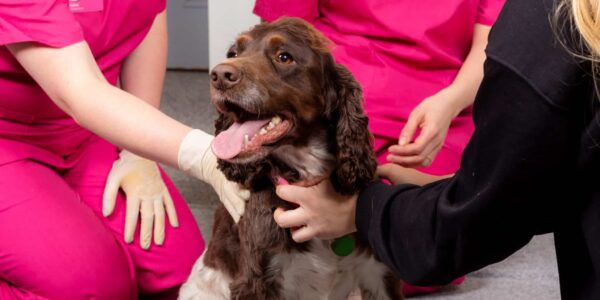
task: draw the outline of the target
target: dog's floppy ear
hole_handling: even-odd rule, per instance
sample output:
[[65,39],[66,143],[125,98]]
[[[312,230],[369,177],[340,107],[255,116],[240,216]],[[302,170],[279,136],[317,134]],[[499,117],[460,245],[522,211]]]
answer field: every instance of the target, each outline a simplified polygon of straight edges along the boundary
[[326,114],[332,122],[331,134],[335,136],[334,152],[338,163],[331,176],[332,184],[337,191],[343,194],[352,194],[364,188],[373,178],[377,163],[371,147],[372,137],[368,129],[368,120],[363,111],[362,104],[363,100],[361,88],[359,84],[345,67],[334,62],[331,56],[327,55],[324,61]]

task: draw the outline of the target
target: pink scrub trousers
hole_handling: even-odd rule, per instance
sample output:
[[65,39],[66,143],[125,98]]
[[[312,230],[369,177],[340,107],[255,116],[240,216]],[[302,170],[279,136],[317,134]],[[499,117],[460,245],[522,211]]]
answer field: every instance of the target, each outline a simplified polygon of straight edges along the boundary
[[123,237],[126,198],[119,192],[114,214],[107,218],[102,216],[102,197],[107,175],[118,155],[117,147],[90,133],[75,155],[74,163],[68,159],[60,163],[51,156],[45,161],[26,159],[9,162],[0,166],[0,283],[0,299],[6,300],[17,299],[137,299],[138,295],[150,294],[159,299],[175,299],[180,285],[185,281],[191,270],[193,264],[203,250],[204,244],[192,213],[168,177],[163,172],[163,178],[173,199],[181,227],[173,228],[166,223],[165,243],[161,246],[152,245],[146,252],[139,245],[139,226],[132,244],[124,244]]

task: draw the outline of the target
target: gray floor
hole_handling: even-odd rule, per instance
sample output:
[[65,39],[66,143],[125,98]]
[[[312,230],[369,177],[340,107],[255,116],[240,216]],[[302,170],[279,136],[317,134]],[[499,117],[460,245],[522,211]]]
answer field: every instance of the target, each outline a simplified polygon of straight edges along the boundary
[[[546,300],[559,299],[559,288],[555,254],[552,235],[545,235],[534,238],[532,242],[511,257],[501,262],[468,275],[466,280],[461,286],[448,288],[438,294],[418,297],[414,299],[481,299],[502,300],[506,299],[515,300]],[[193,127],[212,132],[215,115],[215,111],[209,103],[208,86],[208,78],[207,73],[168,72],[166,80],[161,109],[169,115]],[[197,180],[190,178],[175,170],[167,168],[167,170],[189,204],[206,239],[210,239],[212,224],[212,213],[218,201],[216,196],[209,186]]]

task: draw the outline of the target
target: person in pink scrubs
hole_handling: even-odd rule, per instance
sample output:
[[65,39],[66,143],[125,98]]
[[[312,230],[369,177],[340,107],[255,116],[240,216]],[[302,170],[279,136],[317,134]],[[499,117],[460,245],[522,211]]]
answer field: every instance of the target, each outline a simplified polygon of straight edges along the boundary
[[216,168],[216,159],[210,150],[212,136],[184,125],[158,111],[166,64],[166,0],[0,0],[0,299],[175,299],[180,285],[185,281],[195,261],[203,251],[204,243],[193,216],[173,184],[154,161],[176,166],[190,175],[210,183],[235,219],[243,212],[244,202],[236,185],[227,181]]
[[[277,0],[257,0],[253,12],[266,21],[272,21],[282,16],[300,17],[312,23],[334,43],[333,53],[337,62],[346,66],[360,82],[363,89],[366,113],[369,117],[369,126],[375,138],[374,149],[380,164],[388,162],[395,163],[386,166],[399,176],[422,177],[423,175],[407,168],[414,168],[429,175],[442,176],[452,174],[458,170],[462,153],[474,130],[470,108],[483,76],[484,51],[489,31],[506,0],[451,0],[445,1],[427,0],[415,1],[351,0],[345,1],[325,0],[291,1]],[[415,287],[407,284],[402,287],[406,295],[435,291],[434,287]],[[425,182],[434,177],[426,175]]]

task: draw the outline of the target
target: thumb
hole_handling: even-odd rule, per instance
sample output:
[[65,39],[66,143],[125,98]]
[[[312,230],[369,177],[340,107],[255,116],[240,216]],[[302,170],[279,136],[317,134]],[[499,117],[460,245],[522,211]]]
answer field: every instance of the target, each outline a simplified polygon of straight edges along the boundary
[[399,146],[403,146],[409,143],[412,139],[422,119],[422,115],[420,114],[411,114],[406,124],[402,130],[400,135],[399,142]]
[[276,194],[282,199],[289,202],[294,203],[299,205],[302,200],[298,197],[304,194],[305,187],[296,186],[292,185],[278,185],[276,188]]
[[103,216],[107,217],[107,216],[111,215],[115,207],[117,194],[118,193],[123,175],[123,173],[115,169],[115,165],[113,165],[113,169],[109,173],[106,184],[103,194],[102,208]]

